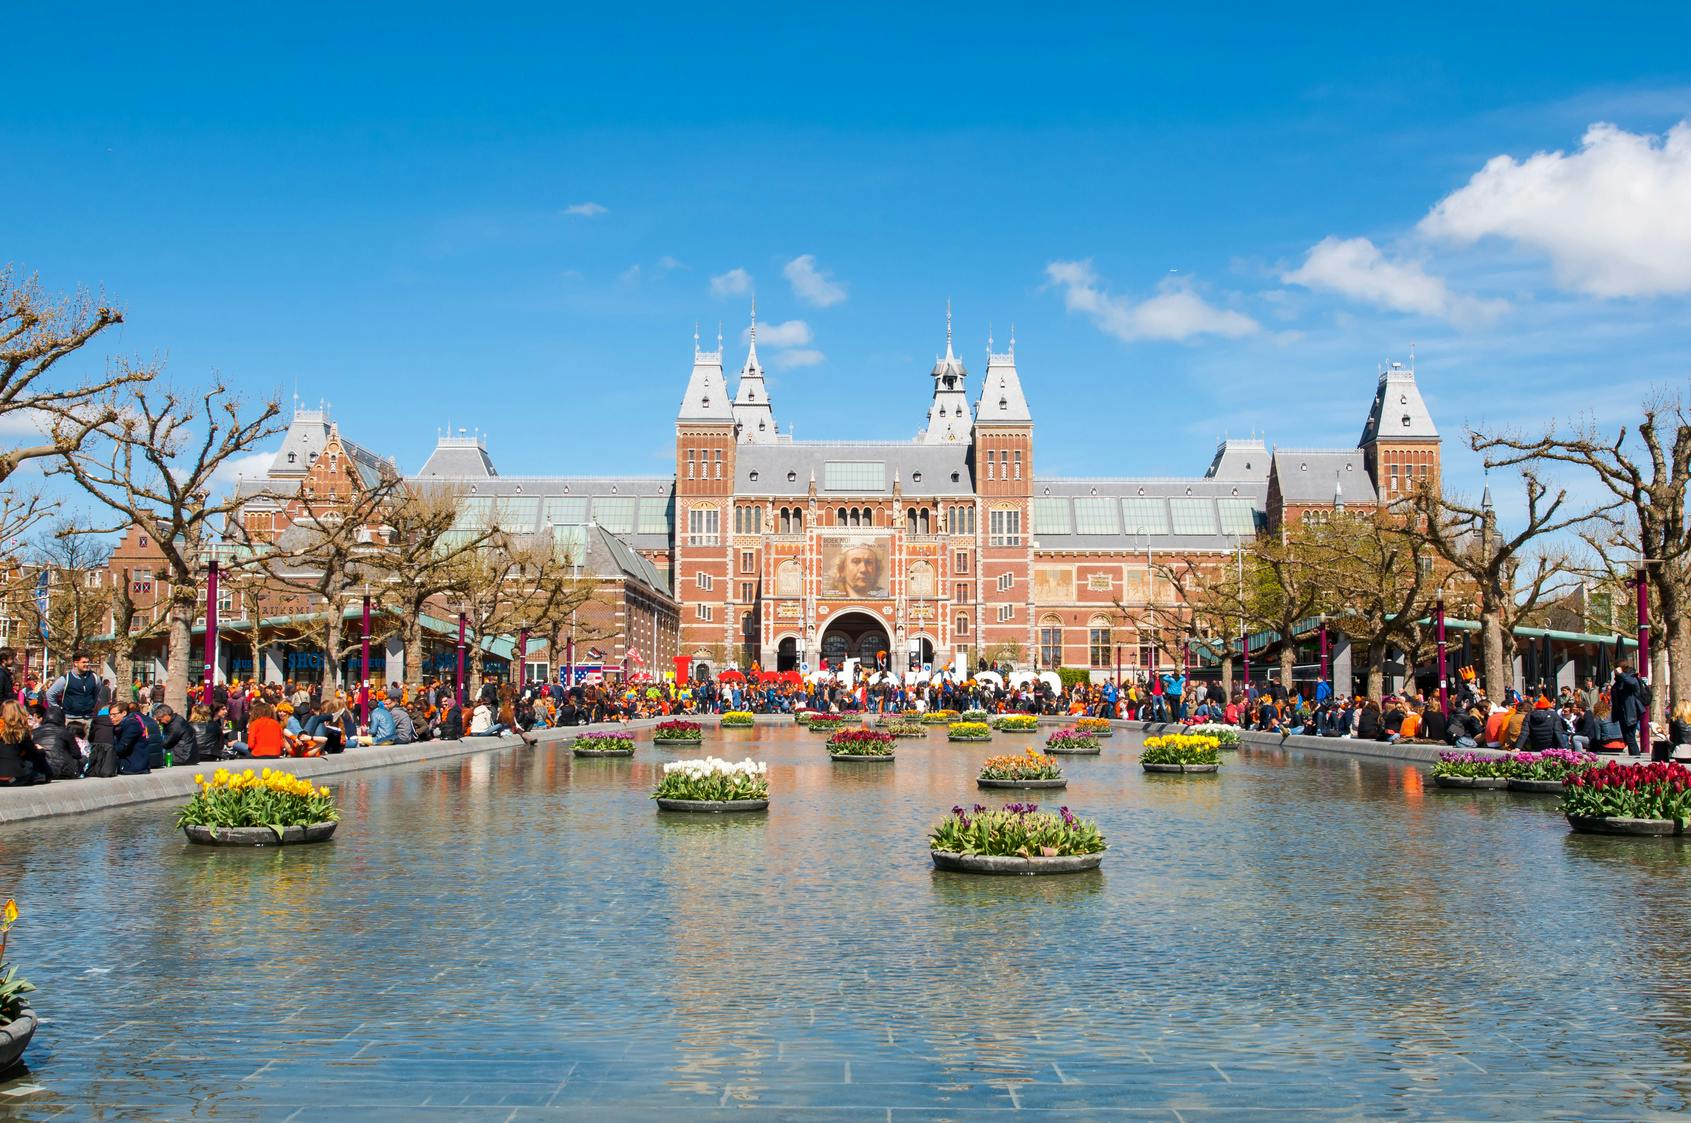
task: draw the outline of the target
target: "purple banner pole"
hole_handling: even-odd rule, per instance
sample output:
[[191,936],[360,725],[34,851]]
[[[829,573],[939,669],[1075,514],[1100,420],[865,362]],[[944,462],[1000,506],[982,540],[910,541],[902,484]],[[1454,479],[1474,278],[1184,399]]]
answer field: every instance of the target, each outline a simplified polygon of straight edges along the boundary
[[368,725],[370,705],[369,696],[371,613],[371,596],[367,593],[363,597],[362,610],[361,664],[360,683],[360,719],[362,724]]
[[1446,612],[1442,588],[1438,594],[1436,606],[1436,639],[1438,684],[1440,711],[1448,715],[1449,709],[1447,671],[1447,655]]
[[[1648,683],[1651,671],[1649,602],[1645,568],[1641,564],[1637,577],[1638,649],[1638,672],[1641,679]],[[1650,710],[1647,706],[1643,718],[1643,724],[1646,731],[1644,742],[1648,748],[1648,725],[1651,719]]]
[[465,700],[465,659],[467,619],[465,613],[460,613],[458,620],[458,638],[456,652],[456,702],[461,707]]
[[513,687],[520,691],[526,684],[526,655],[530,630],[526,626],[519,630],[515,653],[515,660],[516,666],[513,676]]
[[574,642],[573,636],[566,639],[566,656],[567,660],[566,671],[566,679],[563,685],[567,689],[573,687],[574,683],[573,675],[574,661]]
[[1118,687],[1122,684],[1122,645],[1118,643],[1115,647],[1115,680]]
[[1319,674],[1320,680],[1331,684],[1329,680],[1329,634],[1324,618],[1320,620],[1319,635],[1319,649],[1320,653]]
[[217,609],[218,599],[218,562],[214,559],[209,562],[207,577],[207,601],[204,655],[202,704],[210,705],[214,681],[217,645],[218,623]]

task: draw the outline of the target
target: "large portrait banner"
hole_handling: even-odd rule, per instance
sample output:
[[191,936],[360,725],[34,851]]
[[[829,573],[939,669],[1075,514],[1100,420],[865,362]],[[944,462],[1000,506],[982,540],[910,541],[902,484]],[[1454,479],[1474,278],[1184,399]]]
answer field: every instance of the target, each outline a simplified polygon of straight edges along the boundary
[[890,536],[854,536],[829,537],[822,539],[822,592],[824,596],[856,598],[884,598],[889,595],[890,573]]

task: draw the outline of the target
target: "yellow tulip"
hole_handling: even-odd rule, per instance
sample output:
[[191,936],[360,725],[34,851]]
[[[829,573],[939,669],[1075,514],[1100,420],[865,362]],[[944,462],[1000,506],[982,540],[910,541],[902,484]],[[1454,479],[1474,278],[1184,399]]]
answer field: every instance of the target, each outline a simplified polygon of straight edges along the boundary
[[0,912],[0,920],[3,920],[4,926],[8,928],[19,919],[19,911],[14,899],[8,898]]

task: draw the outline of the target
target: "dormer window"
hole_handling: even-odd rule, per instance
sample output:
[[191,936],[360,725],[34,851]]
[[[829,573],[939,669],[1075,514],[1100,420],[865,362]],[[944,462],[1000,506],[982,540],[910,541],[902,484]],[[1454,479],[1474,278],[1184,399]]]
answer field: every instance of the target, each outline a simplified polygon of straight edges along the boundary
[[297,454],[293,452],[289,452],[287,456],[287,460],[289,464],[293,464],[297,462]]
[[1402,417],[1402,425],[1405,427],[1411,427],[1412,423],[1411,415],[1406,413]]

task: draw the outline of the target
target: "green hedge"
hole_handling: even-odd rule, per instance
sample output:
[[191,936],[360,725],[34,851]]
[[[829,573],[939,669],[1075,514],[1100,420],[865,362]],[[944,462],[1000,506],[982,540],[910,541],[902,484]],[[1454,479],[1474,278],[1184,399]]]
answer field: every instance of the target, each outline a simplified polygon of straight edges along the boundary
[[1087,668],[1059,667],[1056,672],[1065,690],[1078,685],[1090,683],[1090,672]]

